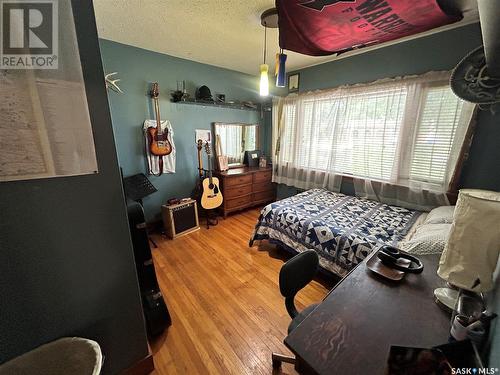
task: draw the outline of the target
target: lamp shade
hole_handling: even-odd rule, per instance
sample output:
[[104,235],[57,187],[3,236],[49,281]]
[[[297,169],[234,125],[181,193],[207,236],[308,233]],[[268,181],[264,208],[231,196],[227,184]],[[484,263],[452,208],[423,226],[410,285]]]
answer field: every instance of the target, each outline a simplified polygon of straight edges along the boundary
[[268,72],[269,68],[267,64],[261,64],[260,67],[260,95],[263,96],[268,96],[269,94],[269,83]]
[[285,87],[286,85],[286,75],[285,66],[287,58],[287,55],[283,53],[279,53],[277,54],[276,55],[276,67],[275,71],[276,75],[276,87]]
[[485,292],[491,290],[493,286],[493,274],[495,270],[500,252],[500,192],[471,189],[460,190],[454,214],[453,223],[448,240],[440,260],[438,271],[439,276],[457,287],[476,292]]

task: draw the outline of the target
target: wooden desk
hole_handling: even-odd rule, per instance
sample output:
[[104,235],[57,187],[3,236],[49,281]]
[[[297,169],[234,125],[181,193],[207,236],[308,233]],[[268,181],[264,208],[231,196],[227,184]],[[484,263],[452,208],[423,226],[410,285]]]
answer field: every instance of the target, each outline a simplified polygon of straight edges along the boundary
[[450,316],[440,309],[433,300],[433,289],[445,283],[436,274],[439,256],[421,256],[425,271],[420,275],[409,274],[399,283],[392,283],[381,278],[369,271],[363,262],[332,290],[323,301],[285,340],[285,344],[297,356],[297,367],[302,373],[321,374],[383,374],[389,350],[391,345],[398,345],[418,347],[430,347],[448,342],[450,324]]

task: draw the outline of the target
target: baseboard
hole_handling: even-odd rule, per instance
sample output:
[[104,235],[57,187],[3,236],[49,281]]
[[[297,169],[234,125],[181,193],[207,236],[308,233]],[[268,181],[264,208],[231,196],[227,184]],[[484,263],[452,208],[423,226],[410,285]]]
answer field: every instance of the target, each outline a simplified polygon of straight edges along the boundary
[[146,375],[151,373],[155,368],[152,354],[148,354],[148,356],[147,356],[130,367],[122,372],[121,375]]

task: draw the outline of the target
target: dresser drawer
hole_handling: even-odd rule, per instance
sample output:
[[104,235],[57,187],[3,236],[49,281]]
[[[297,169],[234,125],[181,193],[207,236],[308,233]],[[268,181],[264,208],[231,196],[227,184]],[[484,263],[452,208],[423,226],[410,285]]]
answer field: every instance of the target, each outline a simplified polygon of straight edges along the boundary
[[224,184],[225,188],[238,185],[248,184],[252,183],[252,176],[253,175],[249,174],[247,175],[231,177],[226,177],[224,180]]
[[255,193],[253,193],[253,201],[256,202],[270,201],[275,200],[275,194],[274,190],[270,190],[272,191],[267,191]]
[[270,171],[257,172],[254,174],[253,181],[254,183],[271,182],[272,178],[272,171],[268,170]]
[[239,185],[231,187],[226,187],[224,191],[224,197],[225,199],[229,199],[239,197],[250,194],[252,191],[252,185],[248,184],[246,185]]
[[250,204],[251,202],[252,194],[249,194],[249,195],[241,197],[230,199],[226,199],[225,209],[231,209],[235,208],[244,207]]
[[254,193],[268,191],[274,190],[274,187],[272,182],[263,182],[261,183],[254,183],[252,186],[252,190]]

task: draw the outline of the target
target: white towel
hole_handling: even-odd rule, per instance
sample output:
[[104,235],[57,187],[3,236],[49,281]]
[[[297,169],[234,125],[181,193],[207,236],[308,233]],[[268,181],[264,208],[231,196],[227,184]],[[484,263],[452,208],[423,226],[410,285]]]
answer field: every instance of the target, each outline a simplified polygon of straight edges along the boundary
[[[174,136],[171,124],[168,120],[162,120],[161,123],[161,127],[164,131],[168,129],[168,140],[172,147],[172,151],[169,155],[163,156],[163,173],[175,173],[176,151],[175,145],[173,140],[173,136]],[[156,120],[145,120],[143,128],[145,137],[146,151],[148,162],[149,174],[158,175],[160,171],[159,162],[160,156],[157,156],[150,153],[149,146],[149,142],[147,133],[147,129],[150,127],[156,128],[157,125]]]

